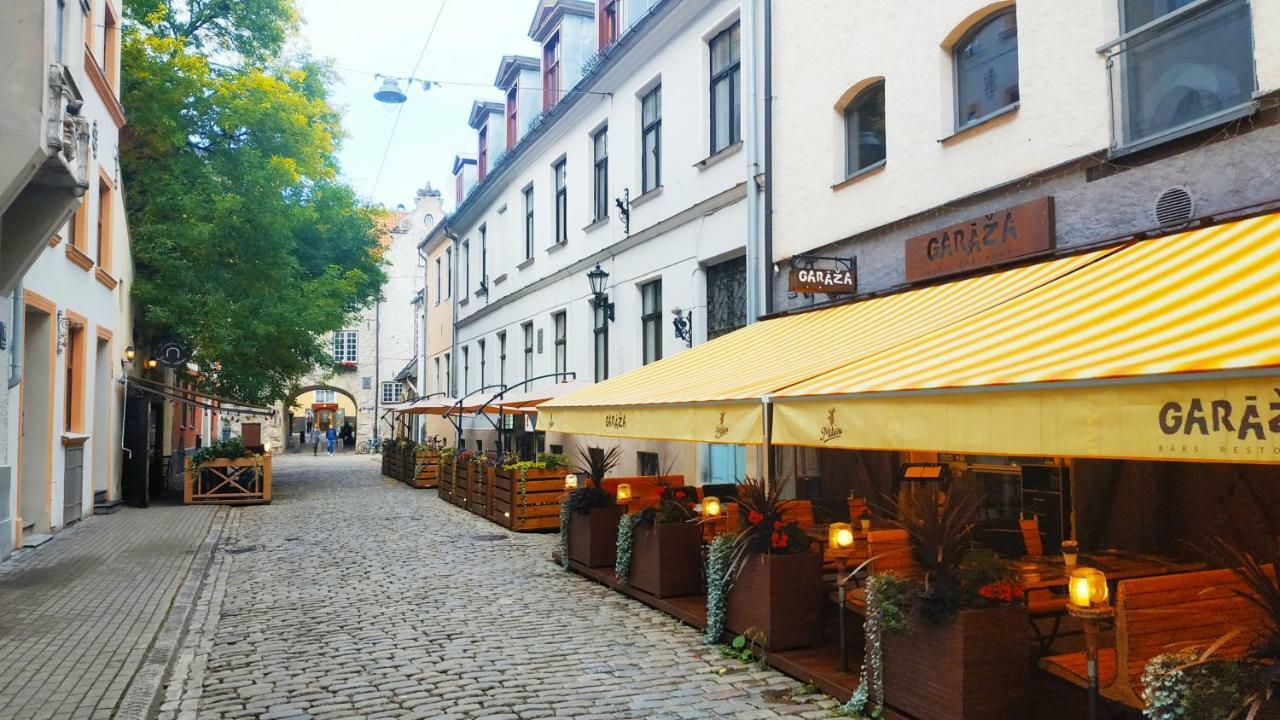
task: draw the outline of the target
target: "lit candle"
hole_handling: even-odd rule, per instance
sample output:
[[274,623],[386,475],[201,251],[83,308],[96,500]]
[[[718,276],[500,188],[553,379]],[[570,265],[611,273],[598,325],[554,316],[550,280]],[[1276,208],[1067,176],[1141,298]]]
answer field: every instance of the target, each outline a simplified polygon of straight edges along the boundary
[[832,549],[844,550],[852,547],[854,540],[854,536],[852,528],[848,523],[832,523],[829,528],[828,546]]
[[708,496],[703,499],[702,506],[704,515],[708,517],[715,517],[721,515],[721,504],[718,498],[714,496]]
[[578,475],[571,473],[564,476],[564,485],[566,489],[576,489],[578,486]]
[[1106,604],[1109,598],[1109,592],[1105,575],[1100,571],[1093,568],[1081,567],[1072,571],[1068,581],[1069,601],[1074,608],[1087,609]]
[[621,483],[617,486],[616,497],[618,503],[628,503],[632,498],[632,491],[631,486],[627,483]]

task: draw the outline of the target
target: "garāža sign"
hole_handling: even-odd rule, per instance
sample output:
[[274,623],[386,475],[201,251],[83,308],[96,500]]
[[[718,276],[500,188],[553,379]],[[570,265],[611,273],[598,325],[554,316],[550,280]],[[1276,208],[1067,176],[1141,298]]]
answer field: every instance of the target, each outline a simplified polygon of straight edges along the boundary
[[906,240],[906,279],[913,282],[955,274],[1008,261],[1054,248],[1055,234],[1053,197],[1044,197],[949,226]]
[[[844,267],[823,268],[809,266],[791,267],[788,285],[790,292],[809,294],[821,293],[832,294],[853,294],[857,292],[855,267],[852,261],[845,259],[834,260]],[[806,258],[802,255],[794,260],[805,262]],[[824,260],[831,260],[828,258],[820,258]]]

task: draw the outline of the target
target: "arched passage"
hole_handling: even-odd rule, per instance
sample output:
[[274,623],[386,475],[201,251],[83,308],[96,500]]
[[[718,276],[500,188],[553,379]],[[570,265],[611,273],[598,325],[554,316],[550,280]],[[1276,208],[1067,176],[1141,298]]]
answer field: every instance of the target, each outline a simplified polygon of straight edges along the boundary
[[321,439],[331,426],[339,436],[338,449],[351,450],[355,448],[358,430],[358,404],[353,394],[347,390],[333,385],[320,383],[300,387],[282,415],[284,436],[288,438],[287,445],[292,448],[304,449],[315,442],[318,435]]

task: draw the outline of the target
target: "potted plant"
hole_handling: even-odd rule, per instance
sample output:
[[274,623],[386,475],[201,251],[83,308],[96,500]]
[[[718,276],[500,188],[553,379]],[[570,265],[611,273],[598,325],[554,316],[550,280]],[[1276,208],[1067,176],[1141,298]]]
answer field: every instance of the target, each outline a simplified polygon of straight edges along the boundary
[[562,532],[567,531],[567,538],[562,538],[562,543],[566,543],[567,560],[591,568],[612,566],[616,558],[616,533],[623,510],[612,495],[603,489],[603,479],[620,463],[621,449],[615,446],[607,452],[599,447],[580,449],[580,463],[577,469],[585,484],[571,492],[562,502]]
[[873,712],[886,704],[908,715],[949,720],[1026,717],[1030,662],[1024,592],[1013,566],[992,551],[975,547],[971,539],[980,498],[973,494],[952,493],[944,502],[937,492],[917,493],[905,498],[897,522],[907,533],[911,557],[921,574],[910,578],[888,573],[873,576],[868,582],[866,636],[867,649],[862,684],[851,702],[858,711]]
[[445,447],[440,450],[440,476],[438,492],[438,498],[452,502],[452,498],[455,491],[455,458],[458,451],[453,447]]
[[473,467],[472,461],[475,455],[470,451],[464,450],[455,455],[454,460],[455,469],[454,474],[454,487],[450,502],[465,509],[470,504],[471,488],[471,482]]
[[494,471],[493,497],[489,517],[494,522],[517,531],[555,528],[559,526],[560,502],[564,495],[564,476],[570,471],[572,464],[567,455],[552,453],[538,453],[535,460],[526,461],[509,452]]
[[619,581],[659,598],[700,594],[703,588],[701,561],[701,527],[696,521],[696,494],[692,489],[668,485],[659,481],[658,489],[660,496],[658,506],[622,517],[618,527],[616,572]]
[[184,504],[246,504],[267,503],[271,502],[271,457],[269,453],[257,454],[247,449],[240,437],[232,437],[196,450],[186,462],[184,482]]
[[707,568],[708,642],[718,642],[724,629],[744,636],[750,631],[759,638],[763,648],[770,651],[810,646],[821,640],[821,555],[812,552],[812,541],[796,522],[787,520],[786,515],[793,501],[781,498],[788,481],[769,483],[748,478],[737,486],[738,500],[746,521],[740,531],[722,536],[713,544]]

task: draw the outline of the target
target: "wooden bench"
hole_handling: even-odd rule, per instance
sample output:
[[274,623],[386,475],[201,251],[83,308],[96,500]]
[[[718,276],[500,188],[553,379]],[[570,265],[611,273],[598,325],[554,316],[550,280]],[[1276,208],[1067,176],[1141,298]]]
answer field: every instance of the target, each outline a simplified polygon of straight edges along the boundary
[[626,503],[627,512],[632,513],[649,508],[656,508],[659,504],[660,499],[659,494],[663,483],[673,487],[684,487],[684,475],[672,475],[663,477],[649,476],[613,477],[604,478],[603,489],[607,492],[616,496],[618,484],[626,483],[631,487],[632,500]]
[[[1100,649],[1098,658],[1100,695],[1138,710],[1143,708],[1141,678],[1149,660],[1158,655],[1191,648],[1202,649],[1234,631],[1239,631],[1221,646],[1217,654],[1227,658],[1240,657],[1261,633],[1265,623],[1264,615],[1258,607],[1235,593],[1248,589],[1237,574],[1230,570],[1216,570],[1127,580],[1119,582],[1116,599],[1115,649]],[[1085,653],[1081,652],[1046,657],[1039,660],[1042,669],[1077,685],[1087,686]]]

